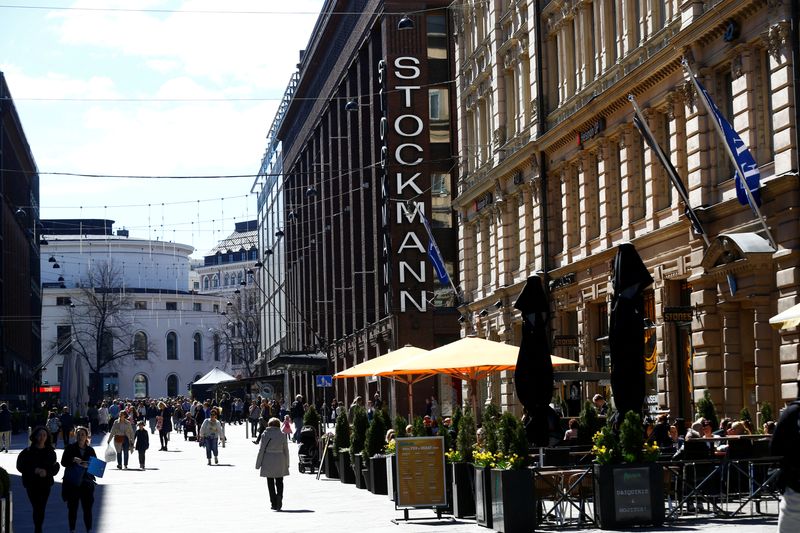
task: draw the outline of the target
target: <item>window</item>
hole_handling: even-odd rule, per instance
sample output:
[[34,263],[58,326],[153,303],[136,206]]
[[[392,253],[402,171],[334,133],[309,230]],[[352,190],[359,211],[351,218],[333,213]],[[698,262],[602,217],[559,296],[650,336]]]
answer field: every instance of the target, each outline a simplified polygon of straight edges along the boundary
[[202,303],[198,303],[196,302],[194,303],[193,304],[193,311],[200,312],[202,311]]
[[212,279],[212,288],[217,288],[219,285],[219,279],[218,275],[214,275],[214,276]]
[[174,374],[172,374],[167,377],[167,396],[173,397],[178,395],[178,377]]
[[147,301],[135,301],[134,304],[134,309],[139,310],[146,310],[147,308]]
[[209,288],[209,279],[208,277],[204,277],[203,282],[203,286],[204,290],[208,290]]
[[142,374],[137,374],[134,378],[133,382],[134,398],[138,399],[145,398],[149,397],[148,390],[148,380],[146,376]]
[[231,283],[229,274],[226,273],[224,276],[223,285],[225,286],[229,286]]
[[148,356],[148,340],[147,335],[143,332],[139,331],[134,334],[134,340],[133,344],[134,352],[134,358],[137,360],[147,360]]
[[72,333],[70,325],[57,325],[57,354],[67,354],[72,352]]
[[220,361],[220,338],[218,334],[214,334],[213,339],[213,355],[214,361]]
[[219,313],[219,304],[213,304],[213,306],[212,308],[214,313]]
[[100,347],[100,361],[109,361],[113,360],[114,356],[114,338],[111,332],[107,331],[103,331],[101,336]]
[[59,306],[67,306],[73,303],[70,297],[57,297],[56,300],[56,305]]
[[431,226],[435,228],[452,228],[452,213],[450,189],[451,187],[451,176],[447,173],[432,173],[431,178],[432,183],[431,190]]
[[57,368],[57,380],[60,385],[63,381],[63,372],[64,370],[63,365],[58,365]]
[[430,143],[450,143],[450,129],[449,91],[445,88],[431,88],[429,92]]
[[177,311],[178,307],[177,306],[177,302],[168,302],[170,301],[166,302],[166,310],[175,311]]
[[194,360],[202,360],[202,335],[198,332],[193,335],[193,350]]
[[193,284],[193,289],[195,290],[199,290],[200,288],[200,283],[198,281],[194,281]]
[[166,339],[166,344],[167,360],[178,360],[178,343],[177,334],[174,332],[168,332]]

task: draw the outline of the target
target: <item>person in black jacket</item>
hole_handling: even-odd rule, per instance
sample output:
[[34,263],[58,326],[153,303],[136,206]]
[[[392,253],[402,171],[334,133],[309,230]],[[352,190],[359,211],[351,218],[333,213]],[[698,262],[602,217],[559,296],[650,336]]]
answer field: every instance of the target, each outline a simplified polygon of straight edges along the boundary
[[145,470],[145,459],[146,451],[149,447],[149,436],[145,427],[145,421],[139,421],[137,426],[138,428],[135,434],[134,441],[134,449],[136,449],[138,453],[139,462],[141,470]]
[[65,448],[70,442],[70,435],[74,429],[74,425],[75,425],[73,417],[69,411],[69,407],[65,406],[62,411],[60,418],[61,425],[62,439]]
[[80,426],[75,428],[76,442],[66,446],[61,459],[61,465],[65,467],[64,479],[62,481],[62,499],[67,503],[68,511],[69,530],[74,533],[76,527],[78,506],[82,506],[84,523],[87,533],[91,533],[93,522],[92,509],[94,501],[95,477],[86,471],[82,472],[82,477],[79,484],[73,484],[69,482],[69,469],[87,469],[91,457],[96,457],[96,453],[89,443],[89,433],[87,428]]
[[6,403],[2,403],[0,406],[0,446],[2,446],[2,451],[8,453],[10,446],[10,442],[12,427],[12,422],[11,413]]
[[42,533],[42,529],[46,507],[55,476],[60,469],[55,452],[51,444],[52,440],[47,428],[40,426],[33,429],[30,439],[32,444],[20,452],[16,464],[17,470],[21,473],[22,481],[32,506],[34,529],[35,533]]
[[800,401],[794,401],[782,413],[776,426],[771,442],[771,455],[782,458],[780,465],[780,476],[778,482],[783,494],[781,499],[778,526],[779,533],[795,532],[800,531],[800,455],[798,451],[800,447]]

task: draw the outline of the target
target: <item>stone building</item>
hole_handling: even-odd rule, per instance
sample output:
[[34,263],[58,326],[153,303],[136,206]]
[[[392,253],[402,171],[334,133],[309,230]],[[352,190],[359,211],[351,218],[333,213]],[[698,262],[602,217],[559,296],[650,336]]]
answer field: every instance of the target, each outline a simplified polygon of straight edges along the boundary
[[[459,214],[459,263],[465,295],[463,331],[517,344],[520,336],[519,315],[511,306],[527,276],[541,269],[550,280],[555,354],[578,360],[581,371],[608,372],[607,331],[611,292],[610,267],[618,243],[632,241],[656,280],[644,297],[656,351],[650,365],[649,400],[651,410],[669,409],[673,416],[691,416],[694,402],[708,389],[721,415],[737,416],[744,406],[753,414],[766,402],[778,407],[797,396],[799,341],[797,329],[777,332],[769,328],[768,318],[798,302],[798,186],[796,90],[798,41],[790,2],[749,0],[554,0],[543,1],[457,2],[454,11],[458,73],[456,81],[462,168],[454,204]],[[685,59],[754,155],[761,175],[761,209],[777,249],[750,208],[738,204],[731,165],[722,144],[681,63]],[[634,96],[658,142],[677,169],[710,242],[692,232],[681,201],[665,171],[633,125],[629,93]],[[488,382],[486,395],[513,409],[515,402],[510,375]],[[604,387],[603,380],[579,384],[582,397]],[[561,381],[556,392],[567,398],[578,380]]]

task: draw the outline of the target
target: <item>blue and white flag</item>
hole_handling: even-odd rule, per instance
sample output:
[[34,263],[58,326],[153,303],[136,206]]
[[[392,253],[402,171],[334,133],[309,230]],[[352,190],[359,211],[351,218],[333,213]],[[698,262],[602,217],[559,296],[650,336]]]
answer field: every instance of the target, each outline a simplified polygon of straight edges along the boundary
[[738,201],[743,205],[750,205],[746,191],[744,190],[741,177],[744,176],[756,205],[761,206],[760,189],[760,175],[756,161],[739,135],[722,115],[710,96],[699,80],[695,76],[695,81],[700,89],[701,95],[705,100],[713,118],[717,121],[721,128],[736,166],[735,183]]
[[441,254],[433,236],[429,223],[426,217],[420,211],[420,215],[423,222],[429,238],[429,243],[427,248],[427,252],[432,264],[441,284],[446,286],[450,284],[450,280],[442,258]]

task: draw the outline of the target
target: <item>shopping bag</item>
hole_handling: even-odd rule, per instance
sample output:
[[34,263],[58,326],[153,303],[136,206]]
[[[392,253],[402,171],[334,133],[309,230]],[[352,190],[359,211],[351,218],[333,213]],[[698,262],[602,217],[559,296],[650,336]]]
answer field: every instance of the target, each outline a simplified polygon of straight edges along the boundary
[[79,487],[81,485],[86,469],[76,464],[68,466],[65,470],[63,481],[63,484],[75,487]]
[[117,453],[115,448],[113,444],[109,442],[105,452],[104,457],[106,462],[111,462],[115,461],[117,457]]
[[90,457],[87,469],[87,472],[97,477],[102,478],[106,467],[106,462],[96,458],[97,457]]

